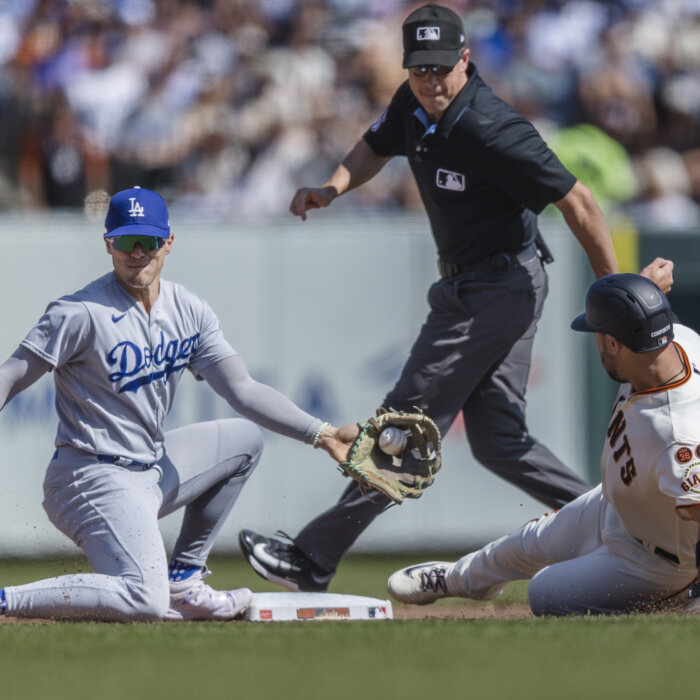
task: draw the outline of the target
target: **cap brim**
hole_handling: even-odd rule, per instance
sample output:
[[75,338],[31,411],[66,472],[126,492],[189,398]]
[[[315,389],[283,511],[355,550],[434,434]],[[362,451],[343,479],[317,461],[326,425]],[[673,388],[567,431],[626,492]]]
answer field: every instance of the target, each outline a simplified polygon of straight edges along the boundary
[[436,65],[452,67],[459,61],[461,49],[454,49],[450,50],[430,50],[416,51],[404,56],[403,63],[403,68],[408,68],[420,65]]
[[591,332],[596,332],[594,328],[590,326],[586,318],[586,314],[584,313],[575,318],[570,325],[571,329],[576,331]]
[[164,238],[169,238],[171,234],[170,229],[165,229],[151,224],[130,224],[118,227],[105,234],[104,238],[111,238],[129,235],[154,236]]

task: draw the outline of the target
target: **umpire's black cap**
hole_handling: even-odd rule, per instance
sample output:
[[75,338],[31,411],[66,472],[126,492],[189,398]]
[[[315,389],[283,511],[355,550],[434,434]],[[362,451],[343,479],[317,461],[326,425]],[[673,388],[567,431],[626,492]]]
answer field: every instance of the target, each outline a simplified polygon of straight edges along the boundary
[[648,278],[636,274],[620,273],[605,276],[594,282],[588,291],[585,304],[586,312],[573,320],[571,328],[578,331],[598,332],[611,335],[635,353],[641,353],[661,349],[674,339],[673,328],[674,316],[666,295]]
[[461,51],[465,46],[465,38],[462,20],[451,10],[442,6],[429,4],[417,9],[408,16],[402,25],[403,37],[403,69],[419,65],[453,66],[459,61]]

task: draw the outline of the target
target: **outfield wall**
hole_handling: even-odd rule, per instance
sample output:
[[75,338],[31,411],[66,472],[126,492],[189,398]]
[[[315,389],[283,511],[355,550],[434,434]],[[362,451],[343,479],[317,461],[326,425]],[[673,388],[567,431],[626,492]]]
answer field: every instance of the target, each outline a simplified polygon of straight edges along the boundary
[[[338,425],[370,416],[394,382],[427,310],[426,291],[436,276],[435,252],[424,217],[336,220],[321,212],[305,223],[293,220],[240,225],[218,222],[174,225],[175,243],[163,276],[182,283],[206,298],[219,316],[226,335],[256,378],[275,386],[307,410]],[[444,467],[435,484],[422,499],[389,510],[357,541],[356,550],[465,548],[510,531],[545,508],[477,465],[468,450],[461,427],[457,424],[446,438]],[[568,230],[555,220],[543,226],[557,263],[549,267],[550,295],[537,338],[528,402],[531,431],[581,474],[595,473],[596,465],[586,464],[588,452],[585,428],[585,337],[569,331],[569,320],[579,311],[588,277],[584,256]],[[74,291],[111,268],[100,235],[100,227],[80,217],[57,215],[47,218],[0,217],[0,278],[4,297],[0,357],[9,356],[52,298]],[[42,476],[52,453],[56,421],[50,375],[13,400],[0,415],[1,464],[0,469],[0,555],[71,554],[75,548],[50,525],[40,505]],[[325,453],[266,431],[266,447],[261,461],[220,536],[216,551],[237,551],[236,533],[242,526],[270,533],[279,528],[292,534],[335,500],[346,484]],[[204,385],[187,377],[182,383],[167,426],[231,415],[232,410]],[[179,518],[176,514],[162,521],[165,542],[173,542]]]

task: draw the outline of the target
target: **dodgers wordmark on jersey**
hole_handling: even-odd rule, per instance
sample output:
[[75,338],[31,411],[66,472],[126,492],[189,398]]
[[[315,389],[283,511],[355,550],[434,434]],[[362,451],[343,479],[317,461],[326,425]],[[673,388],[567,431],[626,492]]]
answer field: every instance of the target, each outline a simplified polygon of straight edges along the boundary
[[630,384],[621,385],[612,413],[601,461],[604,495],[611,502],[628,532],[642,542],[675,554],[682,564],[694,565],[698,530],[697,522],[684,517],[683,510],[700,504],[700,336],[689,328],[674,324],[675,343],[689,369],[685,375],[669,386],[631,394]]
[[119,283],[113,272],[109,272],[79,291],[51,303],[42,317],[21,343],[54,367],[59,423],[55,446],[70,445],[94,454],[115,454],[146,463],[158,462],[163,452],[163,422],[172,405],[176,388],[184,370],[188,369],[197,377],[199,371],[236,353],[223,336],[218,318],[204,300],[180,285],[161,279],[159,296],[149,314]]

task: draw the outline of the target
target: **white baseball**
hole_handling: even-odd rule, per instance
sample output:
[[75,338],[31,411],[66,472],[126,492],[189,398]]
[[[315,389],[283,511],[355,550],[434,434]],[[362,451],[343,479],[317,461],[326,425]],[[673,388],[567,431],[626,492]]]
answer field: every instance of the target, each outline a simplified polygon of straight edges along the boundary
[[401,429],[394,427],[388,427],[383,430],[379,437],[378,443],[381,450],[387,454],[392,455],[398,455],[403,451],[406,445],[407,437],[405,433]]

